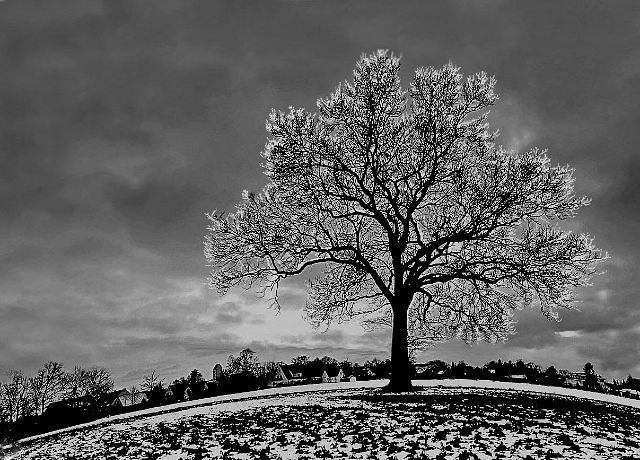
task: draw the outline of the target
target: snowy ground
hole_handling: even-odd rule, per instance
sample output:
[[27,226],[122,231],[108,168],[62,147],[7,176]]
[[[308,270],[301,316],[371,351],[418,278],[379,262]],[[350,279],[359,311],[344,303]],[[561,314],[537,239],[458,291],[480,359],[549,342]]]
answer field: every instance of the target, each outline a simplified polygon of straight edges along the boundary
[[[13,458],[38,459],[115,459],[120,458],[174,460],[183,459],[288,459],[338,458],[512,459],[565,458],[588,459],[600,458],[623,459],[640,458],[640,401],[581,391],[524,384],[461,380],[413,382],[426,388],[416,394],[390,395],[381,393],[379,389],[386,381],[363,382],[293,387],[218,397],[182,405],[178,411],[167,412],[167,407],[133,413],[88,427],[23,441]],[[600,399],[594,402],[579,398],[585,397]],[[552,397],[549,392],[562,394]]]

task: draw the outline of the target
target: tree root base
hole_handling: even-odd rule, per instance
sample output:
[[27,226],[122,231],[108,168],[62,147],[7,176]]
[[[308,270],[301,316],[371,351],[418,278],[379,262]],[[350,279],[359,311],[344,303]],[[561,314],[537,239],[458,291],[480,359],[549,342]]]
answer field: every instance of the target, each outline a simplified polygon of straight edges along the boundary
[[384,393],[394,393],[413,392],[417,391],[421,388],[409,383],[407,386],[406,384],[400,385],[394,385],[390,382],[380,390]]

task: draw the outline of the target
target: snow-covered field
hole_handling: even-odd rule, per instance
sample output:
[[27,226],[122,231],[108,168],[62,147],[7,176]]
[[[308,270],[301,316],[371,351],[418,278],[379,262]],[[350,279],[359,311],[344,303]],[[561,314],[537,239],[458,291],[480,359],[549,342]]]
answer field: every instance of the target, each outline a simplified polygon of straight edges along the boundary
[[426,388],[416,394],[384,395],[379,389],[386,381],[362,382],[294,387],[218,397],[185,404],[177,411],[167,412],[168,406],[129,414],[118,419],[104,420],[87,427],[22,441],[13,458],[38,459],[113,459],[121,458],[173,460],[184,459],[290,459],[334,458],[393,459],[409,458],[440,459],[537,459],[541,458],[604,459],[640,459],[640,401],[574,390],[523,384],[461,380],[413,382]]

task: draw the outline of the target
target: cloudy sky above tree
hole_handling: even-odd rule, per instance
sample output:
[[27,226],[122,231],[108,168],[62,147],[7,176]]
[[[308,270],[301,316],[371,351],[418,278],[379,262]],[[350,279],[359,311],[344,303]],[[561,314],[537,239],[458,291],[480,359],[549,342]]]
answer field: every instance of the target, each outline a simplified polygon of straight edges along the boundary
[[534,360],[544,365],[580,369],[587,360],[608,377],[639,374],[640,331],[639,284],[640,169],[637,91],[640,78],[640,6],[633,2],[528,2],[404,2],[397,6],[379,2],[212,2],[90,1],[41,2],[6,0],[0,7],[0,156],[0,371],[15,368],[31,371],[51,359],[84,366],[103,365],[112,370],[117,384],[129,385],[154,368],[170,379],[198,366],[207,377],[213,364],[249,345],[264,359],[288,359],[299,354],[344,356],[358,361],[389,355],[389,334],[365,333],[356,323],[316,332],[300,316],[305,297],[303,279],[285,285],[280,315],[266,308],[268,301],[239,290],[221,298],[207,288],[203,253],[204,213],[216,209],[232,209],[243,189],[259,191],[267,181],[258,163],[266,137],[264,122],[271,108],[305,107],[314,111],[316,98],[327,96],[341,80],[348,79],[359,55],[383,47],[401,55],[405,87],[415,67],[455,63],[467,74],[483,70],[497,77],[501,98],[491,115],[492,126],[502,131],[499,143],[518,150],[536,146],[548,148],[551,161],[576,167],[576,191],[594,200],[569,227],[591,233],[611,255],[593,286],[580,291],[581,311],[563,312],[561,323],[550,323],[536,311],[518,312],[518,333],[505,344],[468,346],[460,342],[448,342],[417,356],[421,360],[436,358],[482,363],[494,358]]

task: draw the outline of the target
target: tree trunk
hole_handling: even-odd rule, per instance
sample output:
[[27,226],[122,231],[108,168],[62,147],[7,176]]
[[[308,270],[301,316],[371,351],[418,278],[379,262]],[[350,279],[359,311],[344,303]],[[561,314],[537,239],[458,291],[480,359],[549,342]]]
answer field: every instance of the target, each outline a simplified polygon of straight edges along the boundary
[[389,385],[390,392],[399,392],[410,391],[412,388],[410,372],[410,365],[408,349],[407,308],[398,307],[393,309],[393,322],[392,339],[391,362],[391,375]]

